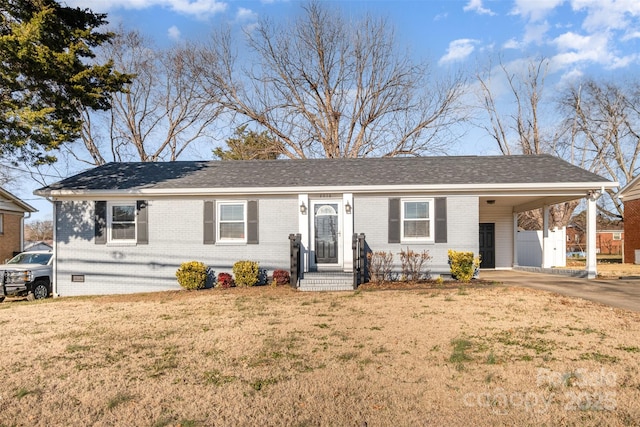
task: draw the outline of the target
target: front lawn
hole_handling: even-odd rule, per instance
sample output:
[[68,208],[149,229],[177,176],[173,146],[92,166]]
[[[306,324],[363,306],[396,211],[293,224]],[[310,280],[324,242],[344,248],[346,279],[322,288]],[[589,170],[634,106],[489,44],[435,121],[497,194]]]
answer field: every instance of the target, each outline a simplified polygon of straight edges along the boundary
[[3,329],[3,350],[0,354],[0,425],[135,425],[146,426],[277,425],[310,426],[314,425],[367,426],[394,425],[634,425],[640,417],[639,314],[533,290],[504,287],[494,283],[447,289],[382,290],[334,293],[301,293],[285,287],[171,292],[141,295],[71,298],[33,302],[16,301],[0,304],[0,323]]

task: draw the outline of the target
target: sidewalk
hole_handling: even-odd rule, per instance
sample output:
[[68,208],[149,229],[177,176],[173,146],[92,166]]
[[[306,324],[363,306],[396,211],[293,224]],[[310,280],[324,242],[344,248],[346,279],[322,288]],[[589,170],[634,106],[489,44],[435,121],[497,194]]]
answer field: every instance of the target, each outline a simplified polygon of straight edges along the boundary
[[592,280],[556,275],[510,270],[481,270],[480,279],[495,281],[508,285],[525,287],[552,292],[571,297],[577,297],[597,302],[614,307],[640,312],[640,279],[629,278],[625,279],[596,279]]

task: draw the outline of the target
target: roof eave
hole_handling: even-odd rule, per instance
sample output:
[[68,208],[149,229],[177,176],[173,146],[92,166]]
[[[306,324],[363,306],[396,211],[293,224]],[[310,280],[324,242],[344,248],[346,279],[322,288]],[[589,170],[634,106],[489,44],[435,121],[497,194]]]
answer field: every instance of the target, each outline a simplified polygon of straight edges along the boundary
[[144,188],[120,190],[36,190],[34,194],[46,197],[65,198],[110,197],[145,196],[209,196],[213,195],[274,194],[331,193],[358,193],[413,192],[446,193],[485,195],[511,195],[523,193],[528,195],[537,193],[544,194],[564,194],[579,195],[589,190],[600,189],[612,189],[618,186],[618,182],[605,181],[601,182],[579,182],[512,184],[470,184],[406,185],[305,186],[269,187],[199,188]]
[[0,188],[0,196],[4,197],[13,203],[25,212],[33,213],[38,211],[34,207],[23,201],[16,196],[6,190]]

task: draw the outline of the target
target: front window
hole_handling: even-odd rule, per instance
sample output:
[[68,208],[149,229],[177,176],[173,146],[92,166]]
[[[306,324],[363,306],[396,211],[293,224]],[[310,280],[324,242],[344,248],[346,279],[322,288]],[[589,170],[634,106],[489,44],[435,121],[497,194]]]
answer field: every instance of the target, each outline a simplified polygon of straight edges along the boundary
[[4,233],[4,229],[3,226],[4,228],[3,221],[4,217],[2,216],[5,215],[0,213],[0,234],[2,234]]
[[613,240],[620,241],[622,239],[622,235],[621,232],[614,232],[613,235]]
[[403,200],[402,205],[402,241],[426,241],[433,240],[433,199],[417,199],[413,200]]
[[113,242],[136,242],[136,207],[135,203],[112,202],[108,204],[108,214],[109,240]]
[[224,202],[218,204],[218,241],[225,241],[242,242],[246,241],[246,203],[242,202]]

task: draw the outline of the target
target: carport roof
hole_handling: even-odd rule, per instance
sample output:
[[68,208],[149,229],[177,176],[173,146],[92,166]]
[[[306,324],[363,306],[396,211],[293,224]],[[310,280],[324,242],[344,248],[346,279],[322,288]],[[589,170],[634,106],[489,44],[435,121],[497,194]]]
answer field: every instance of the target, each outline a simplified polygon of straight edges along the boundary
[[110,163],[86,171],[37,190],[36,194],[47,196],[86,193],[122,192],[133,193],[145,190],[167,190],[174,194],[182,189],[219,189],[230,190],[280,188],[348,188],[404,186],[445,187],[463,187],[467,185],[492,187],[498,185],[507,185],[516,187],[520,184],[529,188],[536,184],[583,184],[589,187],[599,188],[603,186],[610,187],[618,185],[602,177],[550,155],[519,155],[515,156],[457,156],[337,159],[226,161],[190,161],[143,163]]

